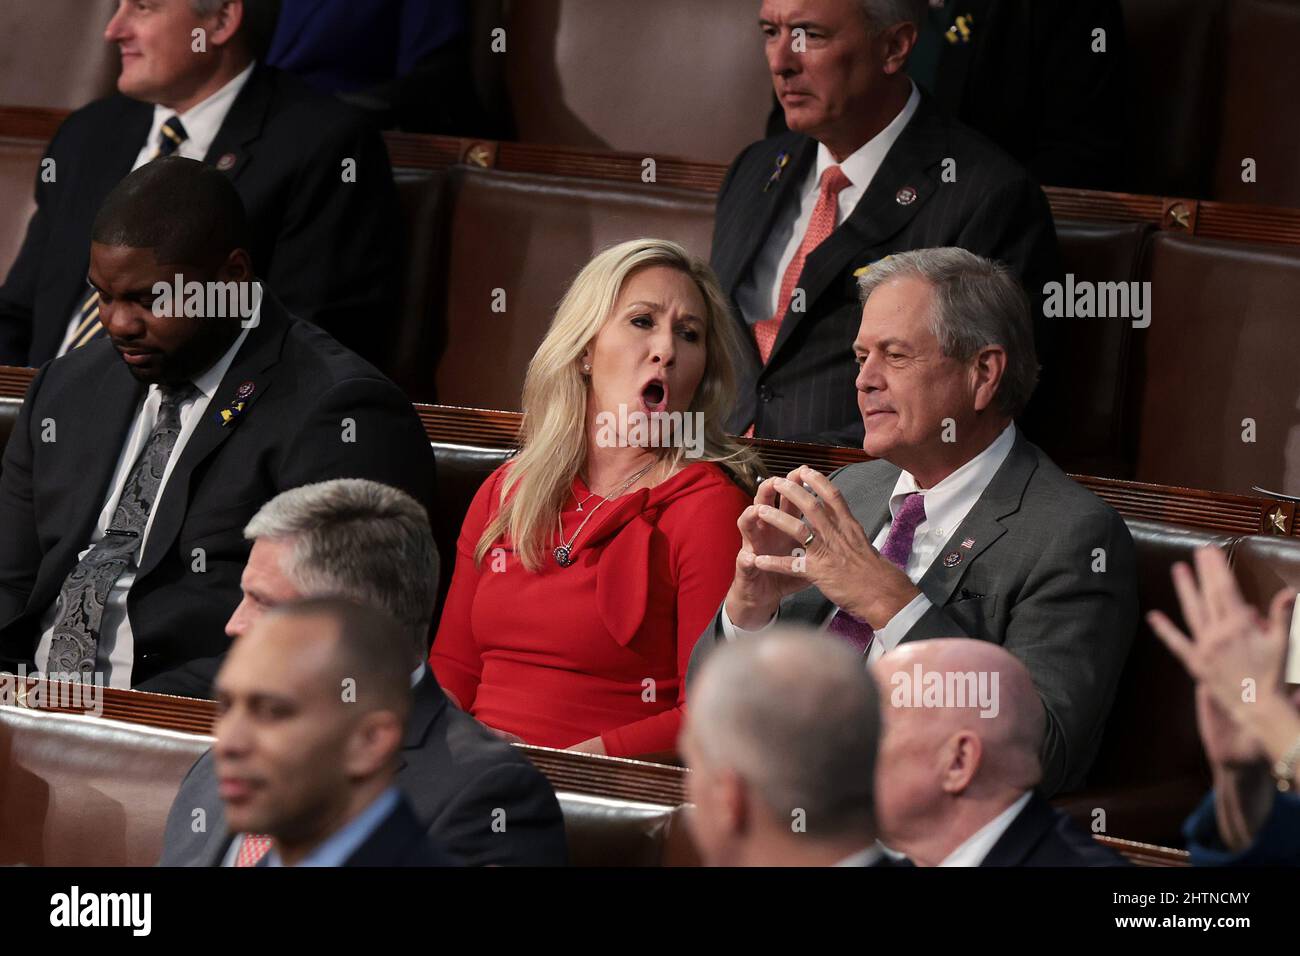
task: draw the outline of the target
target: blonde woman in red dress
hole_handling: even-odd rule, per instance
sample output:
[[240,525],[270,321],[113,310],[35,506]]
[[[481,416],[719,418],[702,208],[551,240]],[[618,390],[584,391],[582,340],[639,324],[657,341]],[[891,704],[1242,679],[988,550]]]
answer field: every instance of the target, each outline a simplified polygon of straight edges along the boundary
[[483,483],[463,522],[452,583],[429,659],[439,681],[460,706],[502,735],[534,744],[621,756],[670,754],[675,747],[684,701],[684,678],[694,643],[711,619],[729,587],[740,542],[737,519],[751,502],[755,459],[721,430],[734,396],[733,357],[742,343],[710,267],[672,242],[646,239],[623,243],[597,255],[575,279],[529,366],[524,389],[521,451]]

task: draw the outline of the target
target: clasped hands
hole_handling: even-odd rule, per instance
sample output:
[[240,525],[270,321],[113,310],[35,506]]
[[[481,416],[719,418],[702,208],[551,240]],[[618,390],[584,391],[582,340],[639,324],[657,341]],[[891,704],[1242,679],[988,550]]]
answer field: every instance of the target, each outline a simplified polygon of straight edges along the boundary
[[814,585],[831,601],[879,631],[920,592],[903,571],[878,553],[862,525],[854,518],[840,491],[822,473],[803,465],[783,477],[768,478],[759,485],[755,499],[737,521],[743,542],[736,560],[736,572],[725,603],[728,618],[739,628],[755,631],[769,622],[784,597]]

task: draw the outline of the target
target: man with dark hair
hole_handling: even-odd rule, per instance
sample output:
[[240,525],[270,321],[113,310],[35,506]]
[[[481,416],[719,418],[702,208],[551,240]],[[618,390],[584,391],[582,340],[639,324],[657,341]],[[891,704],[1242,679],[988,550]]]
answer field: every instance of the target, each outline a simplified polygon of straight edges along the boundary
[[85,284],[92,217],[116,183],[157,156],[177,155],[211,164],[234,184],[246,206],[251,228],[244,246],[258,275],[266,279],[293,313],[326,329],[341,342],[382,367],[389,358],[389,332],[377,319],[394,314],[400,278],[400,229],[396,193],[383,141],[359,112],[258,61],[276,5],[270,0],[152,0],[144,4],[122,0],[104,35],[122,51],[117,95],[91,104],[69,116],[52,140],[36,185],[37,206],[21,250],[0,290],[0,364],[38,366],[102,335],[97,291]]
[[[429,835],[467,865],[563,865],[567,856],[563,818],[555,795],[545,776],[516,749],[450,702],[426,663],[428,634],[438,591],[438,557],[427,515],[418,503],[398,489],[359,479],[338,479],[289,489],[266,503],[244,529],[253,546],[241,580],[243,599],[227,623],[227,632],[238,644],[271,610],[306,597],[338,596],[382,611],[401,626],[407,642],[407,678],[411,691],[411,709],[402,743],[397,781]],[[240,832],[223,819],[216,763],[211,750],[198,759],[181,783],[168,817],[160,866],[230,866],[255,864],[269,844],[264,835]],[[200,809],[207,826],[197,831],[191,824]]]
[[380,612],[336,598],[314,598],[270,611],[233,649],[215,681],[220,713],[216,722],[214,751],[226,817],[239,829],[265,833],[273,843],[261,866],[443,866],[456,864],[443,847],[433,845],[396,783],[402,737],[411,706],[408,678],[409,644],[401,628]]
[[[1046,196],[1026,171],[988,141],[950,119],[905,73],[926,0],[763,0],[758,18],[769,68],[790,131],[750,145],[732,163],[719,193],[710,260],[750,346],[739,363],[737,400],[727,428],[768,438],[854,446],[862,442],[862,422],[853,405],[852,341],[858,324],[857,279],[890,255],[918,248],[957,246],[1005,263],[1032,293],[1062,273],[1055,232]],[[1048,328],[1040,322],[1039,358],[1051,369]]]
[[284,489],[335,477],[370,478],[403,488],[423,501],[432,487],[433,461],[426,436],[409,402],[392,383],[319,329],[291,316],[257,278],[244,241],[247,229],[238,193],[222,173],[193,160],[170,156],[133,172],[111,192],[94,224],[88,281],[98,296],[99,321],[106,335],[44,366],[32,382],[4,455],[0,489],[0,661],[35,665],[40,671],[100,677],[110,685],[204,697],[228,642],[222,628],[239,601],[239,576],[249,551],[241,529],[262,503]]

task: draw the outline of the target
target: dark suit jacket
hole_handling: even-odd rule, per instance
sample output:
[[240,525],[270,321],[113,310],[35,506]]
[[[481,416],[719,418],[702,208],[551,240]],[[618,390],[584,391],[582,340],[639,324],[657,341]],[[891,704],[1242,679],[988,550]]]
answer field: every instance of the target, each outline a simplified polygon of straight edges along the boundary
[[[159,502],[127,603],[135,644],[134,685],[162,692],[206,696],[216,665],[189,674],[186,664],[224,654],[228,644],[223,627],[240,599],[240,577],[250,549],[241,529],[267,500],[289,488],[338,477],[367,478],[405,489],[428,507],[435,467],[429,443],[409,401],[390,381],[319,329],[292,317],[267,293],[258,326],[252,328],[175,465]],[[91,537],[125,438],[147,387],[137,382],[109,341],[102,338],[44,366],[33,380],[5,452],[0,481],[0,643],[0,663],[33,660],[41,620]],[[255,386],[242,414],[223,427],[219,415],[245,381]],[[45,440],[51,422],[56,440]]]
[[429,839],[406,800],[402,798],[369,836],[344,863],[344,867],[446,867],[458,865],[456,860]]
[[[1049,728],[1044,742],[1042,790],[1047,794],[1079,788],[1094,759],[1136,628],[1138,610],[1134,546],[1125,523],[1113,509],[1066,475],[1021,434],[992,481],[918,583],[933,605],[904,637],[903,641],[965,636],[1000,643],[1024,662],[1046,707]],[[889,519],[888,500],[901,470],[882,459],[848,466],[831,475],[858,521],[872,539]],[[812,586],[785,599],[779,611],[780,621],[821,627],[834,605]],[[691,680],[722,635],[721,610],[694,649],[687,677]],[[949,568],[944,557],[955,554],[959,562]],[[1104,572],[1099,569],[1097,548],[1104,552]],[[958,545],[969,538],[975,543],[968,549]]]
[[[450,703],[429,669],[413,692],[413,708],[405,736],[396,781],[413,808],[423,832],[467,865],[565,865],[567,856],[564,825],[559,804],[547,779],[519,752]],[[226,829],[211,750],[198,760],[182,782],[168,817],[160,866],[220,866],[233,835]],[[193,811],[202,807],[207,831],[197,834],[192,830]]]
[[1184,823],[1183,832],[1193,866],[1300,866],[1300,794],[1275,792],[1271,809],[1250,847],[1238,852],[1227,848],[1219,832],[1215,809],[1215,798],[1212,790]]
[[[807,259],[798,284],[805,292],[805,309],[785,316],[767,366],[763,366],[751,331],[735,306],[735,291],[748,274],[782,207],[798,201],[799,185],[816,160],[817,142],[790,132],[750,145],[731,166],[718,197],[711,261],[747,342],[739,361],[737,402],[727,429],[739,433],[752,421],[758,437],[860,446],[864,435],[854,386],[857,370],[850,350],[862,317],[855,272],[893,253],[927,247],[957,246],[1007,263],[1027,285],[1034,303],[1045,282],[1058,278],[1061,270],[1053,222],[1046,198],[1026,172],[987,140],[945,116],[925,95],[852,213]],[[781,152],[791,155],[777,184],[763,192]],[[942,182],[944,158],[956,160],[956,182]],[[904,186],[916,191],[916,199],[906,205],[897,200]],[[1040,345],[1040,358],[1046,366],[1050,358]],[[1039,329],[1046,345],[1046,328]]]
[[[248,211],[254,268],[293,313],[326,329],[344,344],[381,367],[387,366],[391,344],[383,319],[394,315],[400,279],[401,232],[395,187],[384,144],[357,111],[312,90],[291,75],[258,65],[232,106],[207,155],[210,164],[230,155],[235,162],[228,172]],[[39,366],[56,354],[74,310],[85,297],[92,222],[108,192],[127,175],[148,134],[154,106],[118,95],[93,103],[67,117],[50,144],[46,155],[55,161],[55,182],[36,181],[37,208],[18,256],[0,290],[0,364]],[[349,157],[357,161],[357,182],[344,183],[342,162]]]
[[[405,798],[400,798],[387,816],[383,818],[357,849],[342,863],[343,867],[452,867],[460,864],[429,838],[423,831]],[[269,855],[262,858],[256,865],[265,868],[269,867]]]
[[[1118,0],[964,0],[949,9],[944,29],[959,15],[971,18],[969,42],[949,43],[928,22],[922,31],[938,50],[937,75],[931,92],[940,106],[961,122],[988,137],[1045,185],[1110,190],[1134,189],[1126,168],[1127,48],[1122,8]],[[786,131],[784,112],[776,98],[767,127],[768,136]],[[1094,52],[1094,29],[1105,29],[1106,52]]]
[[1036,792],[981,862],[980,867],[1101,867],[1130,865],[1122,857],[1098,843],[1065,814],[1055,809]]

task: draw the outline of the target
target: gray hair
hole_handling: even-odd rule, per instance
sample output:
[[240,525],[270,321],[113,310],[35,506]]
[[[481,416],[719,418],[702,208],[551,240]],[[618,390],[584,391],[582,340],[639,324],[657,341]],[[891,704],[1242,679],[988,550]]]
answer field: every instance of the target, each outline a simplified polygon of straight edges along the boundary
[[[264,59],[270,49],[282,5],[282,0],[244,0],[244,20],[240,32],[247,44],[249,50],[255,59]],[[196,17],[209,17],[215,15],[227,0],[189,0],[191,9]]]
[[874,780],[881,719],[876,685],[860,657],[844,643],[816,632],[781,628],[767,634],[741,639],[720,648],[710,658],[694,688],[689,718],[693,740],[706,761],[732,770],[745,779],[776,819],[789,823],[795,810],[803,810],[809,836],[829,840],[851,837],[875,838]]
[[928,9],[928,0],[859,0],[863,14],[872,29],[883,29],[901,22],[912,22],[919,28],[924,24]]
[[342,597],[386,612],[411,635],[423,657],[438,591],[439,560],[425,509],[405,492],[376,482],[359,479],[338,479],[305,485],[281,493],[265,504],[243,530],[246,539],[283,539],[293,541],[290,565],[283,570],[305,597]]
[[996,407],[1011,418],[1017,417],[1027,404],[1039,377],[1028,298],[1019,280],[1003,265],[955,246],[916,250],[895,254],[875,264],[859,279],[860,300],[863,304],[878,287],[899,278],[922,278],[933,289],[932,329],[945,356],[965,362],[988,346],[999,346],[1006,351],[1007,363],[995,399]]

